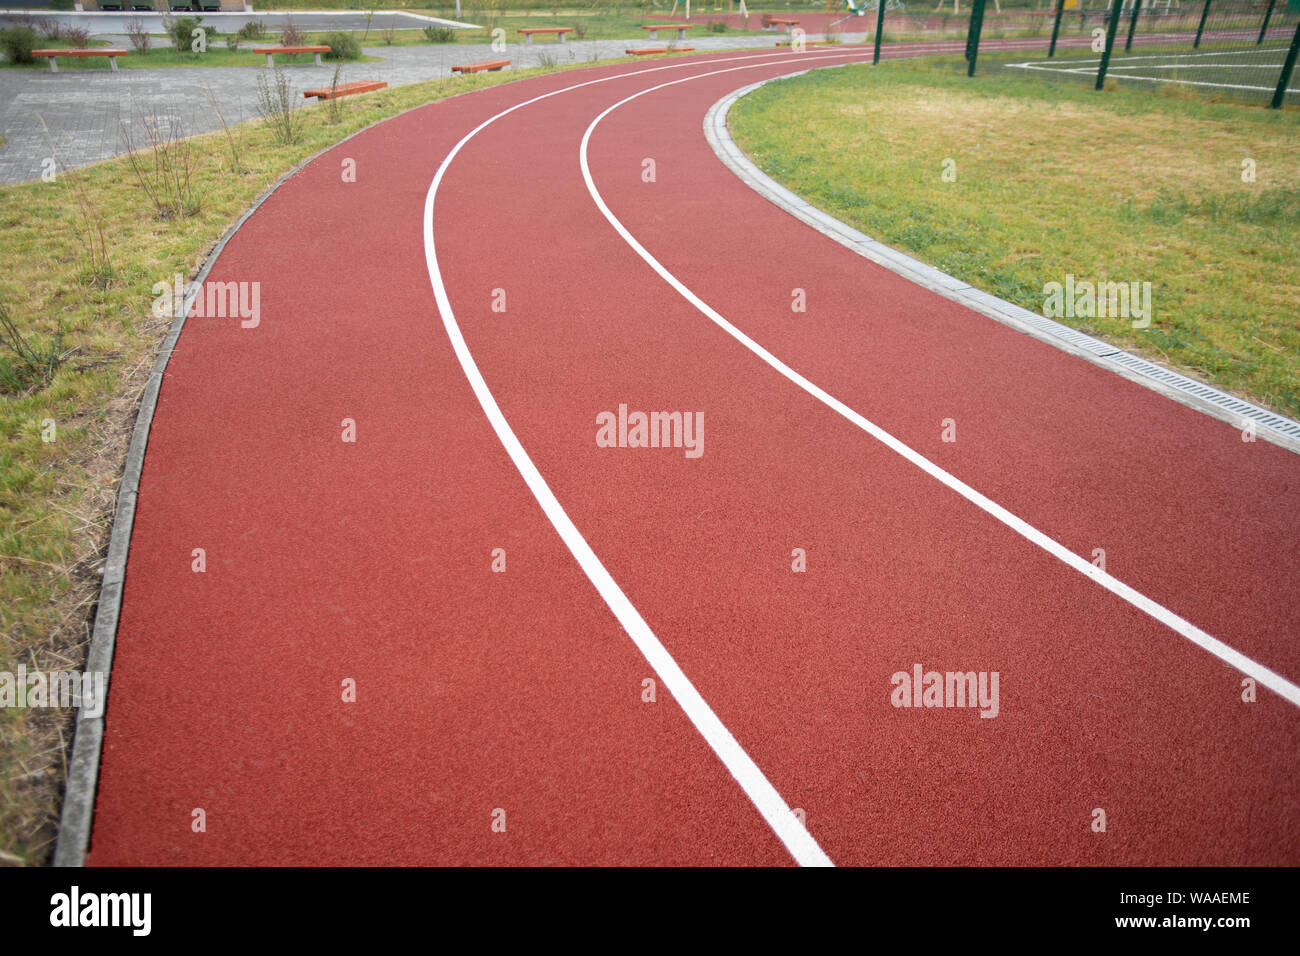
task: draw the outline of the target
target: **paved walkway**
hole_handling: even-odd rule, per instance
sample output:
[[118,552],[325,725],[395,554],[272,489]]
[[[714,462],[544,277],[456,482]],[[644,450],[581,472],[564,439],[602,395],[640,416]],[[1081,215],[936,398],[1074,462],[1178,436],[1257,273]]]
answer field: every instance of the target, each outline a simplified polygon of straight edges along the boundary
[[[137,142],[143,141],[145,117],[162,117],[180,133],[191,134],[219,129],[221,123],[206,93],[209,89],[229,124],[256,117],[257,77],[268,72],[260,67],[131,69],[116,72],[0,70],[0,134],[7,140],[0,152],[0,183],[20,182],[40,177],[44,160],[57,152],[60,165],[71,168],[124,153],[124,125]],[[644,41],[606,40],[564,43],[509,44],[505,54],[494,53],[488,43],[463,43],[409,47],[365,47],[365,54],[384,58],[378,62],[346,63],[343,69],[343,80],[379,79],[395,86],[449,76],[451,65],[507,56],[517,69],[540,65],[548,59],[561,64],[620,57],[629,45],[652,45]],[[305,102],[297,91],[331,82],[335,65],[318,67],[306,64],[286,66],[298,103]],[[771,33],[746,37],[695,38],[691,44],[699,49],[771,48],[775,39]],[[106,36],[112,42],[126,42],[125,37]]]

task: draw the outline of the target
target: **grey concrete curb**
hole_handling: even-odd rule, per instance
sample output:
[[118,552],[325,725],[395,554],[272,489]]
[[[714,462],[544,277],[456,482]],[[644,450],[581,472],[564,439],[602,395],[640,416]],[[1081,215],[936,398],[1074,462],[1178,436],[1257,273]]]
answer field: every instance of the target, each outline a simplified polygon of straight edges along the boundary
[[727,115],[736,101],[768,83],[808,73],[807,69],[747,85],[727,95],[712,106],[704,119],[704,132],[716,155],[747,185],[782,209],[860,255],[909,280],[988,317],[1109,370],[1125,378],[1242,430],[1253,422],[1258,436],[1292,452],[1300,453],[1300,423],[1158,365],[981,290],[879,242],[822,211],[763,173],[735,144],[727,128]]
[[141,474],[151,426],[165,370],[195,298],[226,245],[242,226],[284,183],[327,153],[359,135],[410,112],[481,90],[468,90],[417,105],[377,121],[325,147],[290,169],[262,194],[215,245],[192,281],[164,340],[144,388],[121,479],[85,672],[101,672],[105,675],[103,715],[87,718],[79,709],[71,758],[68,765],[59,830],[52,862],[55,867],[82,867],[91,833],[113,657],[124,586],[125,572]]

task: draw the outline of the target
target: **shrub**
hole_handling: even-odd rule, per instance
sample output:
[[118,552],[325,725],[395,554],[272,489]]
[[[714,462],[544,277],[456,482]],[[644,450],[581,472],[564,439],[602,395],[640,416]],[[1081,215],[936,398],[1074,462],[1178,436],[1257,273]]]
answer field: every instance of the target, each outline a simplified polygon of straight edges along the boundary
[[395,41],[395,36],[396,30],[392,27],[385,27],[382,31],[382,38],[385,45],[393,45]]
[[168,33],[175,49],[180,52],[194,52],[194,30],[202,30],[205,34],[205,43],[209,43],[220,34],[217,28],[202,24],[202,18],[197,16],[185,16],[168,21],[164,21]]
[[708,32],[718,34],[724,33],[728,31],[728,26],[726,22],[721,20],[713,20],[708,25]]
[[301,135],[302,120],[295,110],[294,90],[283,72],[276,67],[273,81],[268,82],[264,71],[259,71],[257,78],[257,110],[279,145],[292,145]]
[[150,49],[151,37],[138,17],[134,17],[126,24],[126,32],[132,47],[137,53],[144,54]]
[[423,31],[430,43],[449,43],[456,42],[456,28],[433,25],[429,25],[423,28]]
[[238,31],[237,36],[242,40],[260,40],[264,38],[266,34],[266,30],[263,22],[252,20],[245,23]]
[[32,20],[30,24],[36,30],[39,35],[48,39],[58,40],[61,36],[61,25],[57,19],[45,17]]
[[31,52],[35,48],[36,38],[36,32],[28,26],[16,26],[0,30],[0,47],[10,62],[18,64],[29,64],[36,61]]
[[62,38],[68,42],[69,46],[75,48],[84,49],[89,47],[90,43],[90,35],[87,29],[72,27],[67,27],[62,32]]
[[184,130],[175,115],[153,116],[140,115],[140,125],[145,133],[143,147],[136,144],[134,131],[128,122],[119,118],[120,131],[128,162],[143,193],[148,197],[159,217],[166,220],[199,214],[202,204],[202,197],[195,178],[197,156],[192,140],[186,137]]
[[241,39],[238,33],[227,34],[226,40],[226,44],[229,50],[233,52],[238,51],[240,45]]
[[360,58],[362,54],[360,43],[352,33],[332,32],[322,37],[321,44],[330,46],[330,53],[324,55],[329,59],[342,60],[355,60]]
[[0,300],[0,344],[8,354],[0,356],[0,390],[11,392],[25,391],[33,387],[44,388],[53,380],[54,375],[70,353],[64,353],[63,346],[66,329],[61,313],[55,332],[50,341],[42,343],[35,337],[24,332],[13,318],[5,304]]
[[281,45],[288,46],[299,46],[306,45],[307,36],[297,26],[291,18],[287,18],[282,29],[281,36]]

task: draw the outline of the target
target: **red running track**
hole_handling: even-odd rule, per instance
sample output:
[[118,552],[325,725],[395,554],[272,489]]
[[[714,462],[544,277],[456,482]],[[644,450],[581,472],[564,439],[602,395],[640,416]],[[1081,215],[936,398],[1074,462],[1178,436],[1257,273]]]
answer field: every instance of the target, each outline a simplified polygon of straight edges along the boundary
[[[128,564],[89,863],[97,864],[638,863],[777,864],[826,856],[837,864],[1294,864],[1300,861],[1299,709],[1262,685],[1255,704],[1241,701],[1241,672],[1009,528],[777,372],[655,273],[598,208],[579,162],[584,136],[600,114],[634,94],[589,132],[590,181],[616,219],[676,280],[800,375],[1088,562],[1103,547],[1111,575],[1292,683],[1300,678],[1300,523],[1294,505],[1300,458],[925,291],[849,252],[753,194],[713,156],[701,132],[706,109],[733,88],[809,66],[870,56],[848,49],[802,53],[754,51],[551,74],[431,104],[374,127],[305,166],[248,219],[215,263],[211,281],[261,281],[261,324],[191,318],[170,361],[151,433]],[[597,447],[596,415],[619,407],[704,413],[703,451]],[[999,672],[999,710],[891,707],[891,676],[920,662],[926,670]],[[544,512],[467,379],[466,355],[563,514]],[[689,696],[641,653],[650,632],[739,746],[724,763]],[[608,603],[557,528],[569,520],[629,603]],[[430,187],[452,150],[433,199],[433,270],[423,235]],[[320,252],[356,266],[320,274]],[[192,572],[192,549],[206,549],[207,572]],[[791,312],[794,288],[806,290],[807,313]],[[343,419],[356,421],[356,443],[341,441]],[[356,183],[340,181],[344,160],[356,161]],[[941,441],[941,421],[951,418],[959,440]],[[792,572],[793,549],[806,552],[806,572]]]

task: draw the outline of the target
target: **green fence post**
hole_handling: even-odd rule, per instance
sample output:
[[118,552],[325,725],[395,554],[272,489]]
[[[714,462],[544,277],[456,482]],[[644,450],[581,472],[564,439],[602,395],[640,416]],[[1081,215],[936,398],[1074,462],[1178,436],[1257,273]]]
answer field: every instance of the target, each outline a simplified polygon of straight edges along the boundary
[[1065,0],[1058,0],[1055,13],[1054,24],[1049,49],[1048,58],[1053,58],[1056,47]]
[[1095,90],[1102,90],[1113,46],[1121,11],[1122,0],[1114,0],[1110,13],[1105,47],[1100,64],[1095,86]]
[[1271,108],[1278,109],[1282,108],[1287,89],[1300,48],[1300,22],[1298,22],[1296,32],[1293,38],[1287,57],[1283,66],[1281,77],[1271,103]]
[[1268,27],[1275,4],[1275,0],[1269,0],[1269,2],[1257,41],[1257,45],[1262,44]]
[[880,57],[881,45],[886,4],[886,0],[878,0],[878,15],[874,41],[873,65],[878,64]]
[[966,55],[968,60],[968,77],[973,77],[975,71],[985,6],[985,0],[974,0],[968,32],[967,47]]
[[1194,43],[1194,49],[1199,47],[1202,37],[1203,32],[1212,0],[1206,0],[1199,23]]
[[1130,51],[1135,29],[1141,7],[1142,0],[1134,0],[1133,12],[1130,21],[1125,47],[1125,52]]

